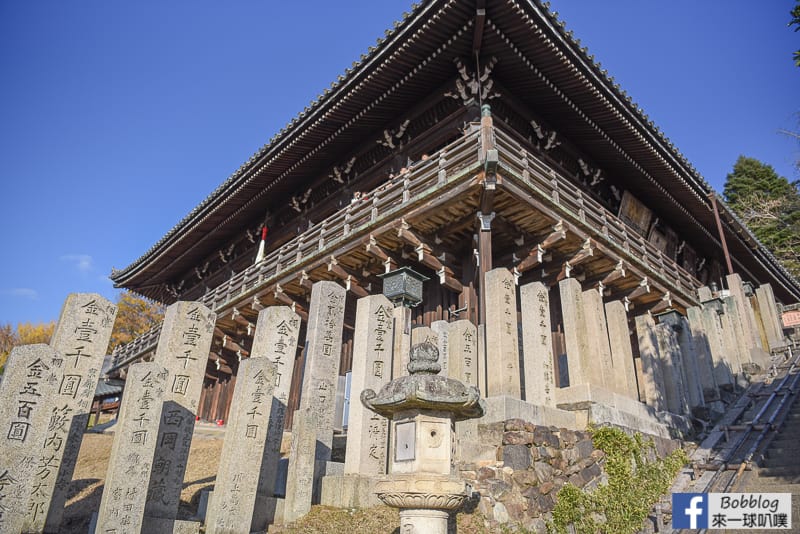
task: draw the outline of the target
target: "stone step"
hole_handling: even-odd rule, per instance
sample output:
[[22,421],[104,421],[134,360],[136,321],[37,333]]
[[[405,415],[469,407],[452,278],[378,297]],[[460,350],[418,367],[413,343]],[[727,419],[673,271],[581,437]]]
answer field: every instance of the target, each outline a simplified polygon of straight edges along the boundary
[[769,477],[759,478],[754,482],[748,485],[747,492],[752,493],[789,493],[800,496],[800,485],[776,481],[776,479]]
[[793,457],[789,456],[781,455],[782,456],[771,457],[765,458],[762,463],[762,467],[782,467],[787,468],[798,467],[800,470],[800,466],[798,466],[797,459]]
[[778,483],[785,483],[796,484],[800,483],[800,467],[794,467],[790,468],[784,467],[767,467],[759,469],[759,477],[766,477],[775,478]]
[[798,445],[799,442],[798,439],[785,438],[780,435],[778,438],[771,442],[769,448],[768,446],[768,451],[774,449],[785,449],[794,450],[796,453],[800,448]]
[[798,458],[798,451],[799,453],[797,442],[790,444],[781,446],[771,445],[765,452],[764,456],[768,458],[795,457],[795,461],[800,462],[800,458]]

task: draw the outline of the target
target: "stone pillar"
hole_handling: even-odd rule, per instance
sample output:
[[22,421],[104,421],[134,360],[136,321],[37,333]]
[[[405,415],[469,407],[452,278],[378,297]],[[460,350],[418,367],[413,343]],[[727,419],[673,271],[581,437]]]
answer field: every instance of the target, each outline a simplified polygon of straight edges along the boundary
[[592,370],[592,356],[589,350],[589,344],[582,290],[579,282],[573,278],[567,278],[559,282],[566,349],[567,353],[569,380],[570,386],[592,383],[596,385],[602,385],[602,378],[598,372]]
[[735,273],[725,277],[730,292],[735,301],[741,325],[743,335],[748,349],[757,348],[763,350],[760,337],[756,323],[755,316],[748,297],[744,294],[744,289],[740,275]]
[[519,347],[517,321],[516,288],[514,277],[507,268],[498,268],[487,272],[485,276],[487,305],[486,312],[487,382],[488,396],[506,395],[517,399],[521,399],[521,381],[519,365]]
[[[264,450],[255,505],[257,509],[263,509],[268,505],[266,500],[274,496],[278,463],[281,457],[280,450],[283,437],[288,398],[293,377],[294,362],[297,351],[301,318],[287,306],[266,307],[259,312],[251,350],[250,358],[265,358],[276,364],[275,382]],[[255,525],[254,530],[259,530],[260,526]]]
[[719,393],[714,375],[714,367],[709,344],[708,336],[703,325],[702,309],[698,307],[691,307],[687,309],[687,320],[693,353],[697,369],[697,378],[702,389],[703,397],[705,401],[719,400]]
[[673,327],[678,345],[683,369],[684,387],[687,397],[689,408],[697,408],[705,406],[702,380],[700,376],[700,363],[697,356],[698,352],[694,345],[694,340],[688,320],[684,317],[680,317],[678,326]]
[[439,362],[441,366],[441,370],[439,375],[449,377],[449,341],[448,337],[449,333],[449,322],[442,320],[432,322],[431,329],[437,340],[437,347],[439,351]]
[[[289,477],[285,505],[285,517],[301,517],[309,511],[313,502],[319,502],[321,477],[325,474],[325,464],[330,460],[333,437],[335,388],[338,381],[346,291],[342,286],[329,280],[314,283],[312,289],[307,330],[306,351],[306,361],[301,394],[300,412],[305,423],[293,428],[293,449],[289,459]],[[293,476],[304,479],[309,465],[313,472],[313,490],[306,493],[298,481],[290,482]],[[295,451],[295,443],[305,443],[312,438],[302,435],[307,432],[314,433],[315,445],[310,451],[306,446]]]
[[539,405],[556,406],[555,392],[556,386],[551,334],[551,328],[548,289],[540,282],[533,282],[520,287],[520,293],[523,335],[523,351],[525,390],[525,401]]
[[658,336],[655,323],[649,313],[635,317],[640,357],[642,366],[642,376],[644,388],[644,399],[647,404],[657,411],[665,411],[667,407],[664,382],[659,353],[659,347]]
[[402,306],[394,307],[393,313],[394,323],[394,335],[392,369],[392,378],[408,375],[407,366],[409,362],[411,343],[411,309]]
[[608,329],[602,297],[597,289],[590,289],[583,292],[582,298],[585,310],[586,326],[590,350],[594,363],[592,370],[594,374],[599,374],[602,384],[606,389],[623,393],[616,389],[615,368],[608,336]]
[[722,320],[723,315],[720,315],[716,308],[705,302],[700,314],[705,335],[709,348],[712,361],[713,373],[714,379],[717,386],[732,386],[735,382],[732,365],[729,360],[732,356],[727,351],[723,340],[725,333],[723,329]]
[[[0,532],[16,533],[23,532],[29,505],[29,497],[41,483],[44,475],[54,478],[56,464],[41,455],[43,446],[54,439],[63,443],[73,411],[59,404],[61,400],[57,393],[61,385],[59,377],[64,375],[63,367],[70,364],[50,346],[43,344],[16,346],[9,355],[0,387],[0,420],[2,424],[0,431],[0,497]],[[64,431],[54,433],[48,426],[64,427]]]
[[657,352],[662,373],[667,408],[672,414],[689,415],[690,413],[685,384],[685,373],[683,365],[681,352],[676,333],[670,325],[664,324],[657,324],[655,329],[658,345]]
[[460,320],[449,323],[448,338],[449,364],[449,377],[463,382],[472,386],[478,387],[478,337],[476,327],[468,320]]
[[388,433],[388,420],[365,408],[360,400],[361,392],[368,388],[378,392],[391,378],[390,373],[392,357],[391,350],[393,343],[393,305],[384,295],[374,295],[359,299],[357,303],[351,385],[351,395],[344,474],[380,475],[387,473]]
[[57,351],[63,355],[64,363],[57,373],[59,383],[58,394],[53,404],[71,414],[66,424],[52,431],[40,454],[44,458],[52,458],[51,465],[56,466],[37,482],[36,489],[31,495],[26,528],[32,531],[56,533],[61,531],[61,523],[69,485],[71,481],[84,432],[90,416],[91,406],[117,312],[116,307],[102,296],[92,293],[69,294],[66,300],[50,344]]
[[199,302],[179,301],[167,307],[154,361],[168,370],[168,375],[163,408],[145,512],[145,531],[155,532],[168,527],[176,519],[188,456],[216,318],[215,314]]
[[276,381],[278,364],[265,357],[246,359],[240,363],[226,432],[217,473],[213,498],[210,502],[206,521],[206,533],[211,534],[249,534],[254,512],[263,456],[266,443]]
[[762,324],[770,350],[785,344],[782,324],[778,312],[778,308],[775,300],[773,291],[770,284],[763,284],[756,289],[756,300],[758,305],[759,317]]
[[488,394],[487,367],[487,352],[486,325],[481,324],[477,326],[478,346],[478,386],[481,396],[485,398]]
[[740,377],[742,376],[742,365],[746,363],[750,363],[750,353],[744,333],[736,302],[733,297],[726,297],[722,299],[725,314],[721,315],[724,334],[722,340],[728,355],[728,361],[734,374]]
[[96,532],[141,532],[144,519],[146,498],[152,470],[152,462],[157,444],[159,423],[162,414],[163,396],[167,387],[168,371],[154,362],[140,362],[130,366],[119,416],[115,429],[113,443],[98,516]]
[[697,295],[699,301],[704,302],[710,300],[714,298],[714,296],[710,288],[706,286],[704,286],[697,289]]
[[413,346],[425,342],[429,342],[438,347],[438,339],[436,333],[430,327],[422,326],[413,326],[411,332],[411,346]]
[[293,413],[292,438],[287,476],[286,491],[283,513],[283,519],[285,523],[292,522],[306,515],[311,509],[313,497],[314,484],[318,474],[321,476],[323,469],[317,469],[320,460],[324,463],[325,460],[315,458],[318,453],[324,453],[317,442],[317,431],[320,424],[320,415],[314,408],[302,407]]
[[620,394],[635,400],[639,400],[639,393],[637,383],[626,310],[623,301],[613,301],[605,304],[605,309],[609,340],[614,366],[614,390]]

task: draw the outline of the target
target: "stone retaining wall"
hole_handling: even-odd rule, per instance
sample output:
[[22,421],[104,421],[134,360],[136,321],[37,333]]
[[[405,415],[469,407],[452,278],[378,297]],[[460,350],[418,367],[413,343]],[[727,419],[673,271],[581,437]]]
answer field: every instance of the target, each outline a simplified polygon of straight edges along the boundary
[[[456,468],[462,478],[472,485],[473,497],[469,507],[476,508],[486,519],[488,528],[494,530],[501,525],[516,526],[536,532],[546,532],[546,523],[554,507],[559,489],[568,482],[578,487],[590,490],[607,480],[604,470],[605,453],[594,447],[590,433],[554,427],[538,426],[520,419],[513,419],[503,422],[478,426],[479,438],[486,443],[496,444],[496,462],[459,463]],[[657,456],[662,457],[680,446],[680,442],[653,436]]]

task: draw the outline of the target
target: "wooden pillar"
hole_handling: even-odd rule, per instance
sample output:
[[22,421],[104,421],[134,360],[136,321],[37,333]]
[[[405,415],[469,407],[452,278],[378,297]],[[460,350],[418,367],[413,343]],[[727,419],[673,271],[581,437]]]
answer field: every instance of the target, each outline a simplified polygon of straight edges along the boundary
[[494,212],[487,214],[478,211],[477,215],[479,220],[478,246],[479,298],[479,320],[480,324],[485,324],[486,320],[486,293],[485,274],[492,269],[492,246],[491,223],[495,215]]

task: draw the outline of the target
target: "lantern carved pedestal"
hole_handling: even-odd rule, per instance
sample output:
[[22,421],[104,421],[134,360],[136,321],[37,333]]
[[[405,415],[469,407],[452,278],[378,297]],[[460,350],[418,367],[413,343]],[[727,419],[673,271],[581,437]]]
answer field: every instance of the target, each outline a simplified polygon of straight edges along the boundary
[[390,506],[400,508],[401,533],[446,534],[449,515],[461,507],[467,498],[466,483],[451,475],[454,422],[484,416],[485,407],[477,389],[459,381],[439,376],[438,351],[434,345],[426,342],[412,347],[408,370],[410,374],[391,381],[376,394],[373,390],[364,390],[361,395],[361,402],[370,410],[391,419],[392,434],[391,475],[376,483],[375,492],[380,500]]

